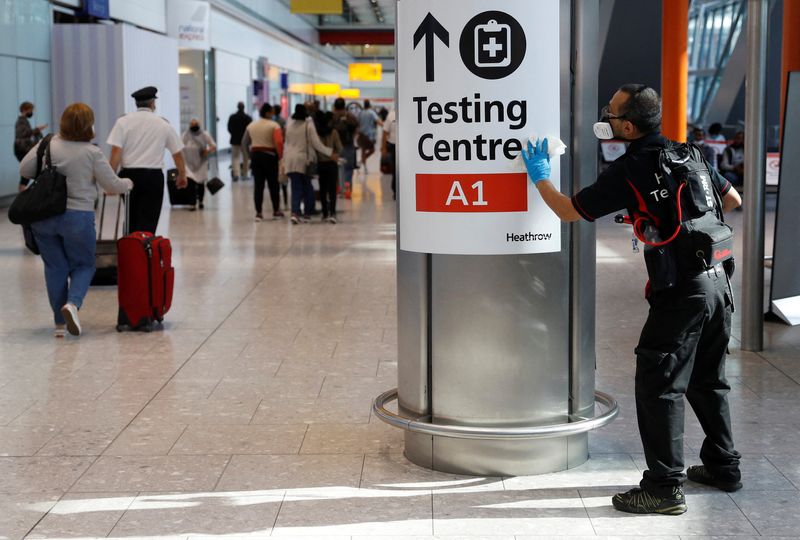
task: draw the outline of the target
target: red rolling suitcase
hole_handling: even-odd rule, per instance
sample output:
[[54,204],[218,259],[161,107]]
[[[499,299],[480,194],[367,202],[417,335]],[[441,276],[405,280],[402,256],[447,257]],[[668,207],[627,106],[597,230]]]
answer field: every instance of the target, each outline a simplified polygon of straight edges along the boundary
[[146,232],[134,232],[118,240],[118,290],[119,310],[117,330],[121,331],[127,328],[135,330],[151,331],[155,321],[161,322],[171,305],[174,282],[174,269],[171,264],[172,249],[169,239]]

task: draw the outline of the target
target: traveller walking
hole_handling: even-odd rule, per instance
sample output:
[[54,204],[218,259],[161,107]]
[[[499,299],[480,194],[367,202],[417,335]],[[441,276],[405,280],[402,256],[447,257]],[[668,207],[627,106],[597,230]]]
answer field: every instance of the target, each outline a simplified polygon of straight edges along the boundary
[[237,112],[231,115],[228,120],[227,128],[230,135],[231,153],[232,180],[235,182],[246,177],[249,166],[249,156],[243,149],[241,144],[246,128],[252,121],[252,117],[245,113],[245,105],[242,101],[237,104]]
[[190,121],[189,128],[183,133],[182,138],[188,178],[197,183],[197,204],[192,209],[199,208],[204,210],[204,203],[205,185],[208,179],[208,165],[209,155],[216,151],[215,141],[207,131],[202,129],[198,119],[194,118]]
[[359,126],[358,144],[362,151],[361,158],[364,174],[368,173],[366,165],[368,158],[374,154],[377,135],[377,129],[378,125],[384,125],[377,113],[371,108],[370,100],[365,100],[363,109],[358,116]]
[[396,199],[396,152],[397,130],[396,112],[394,108],[388,113],[385,123],[381,152],[382,158],[388,160],[392,178],[391,183],[391,187],[393,195],[393,199]]
[[[333,224],[337,224],[336,209],[339,166],[338,162],[327,155],[317,150],[318,169],[320,189],[320,197],[322,209],[322,221],[327,221]],[[316,127],[322,144],[333,149],[333,155],[341,155],[342,147],[338,132],[334,127],[334,116],[332,112],[320,113]]]
[[20,174],[27,179],[37,176],[37,152],[40,144],[49,144],[52,163],[58,172],[66,177],[67,191],[67,209],[65,213],[32,224],[32,230],[43,260],[48,297],[54,316],[56,337],[65,337],[65,328],[73,335],[80,335],[82,331],[78,314],[95,272],[95,253],[96,241],[94,208],[98,193],[96,183],[107,193],[126,193],[134,187],[130,179],[117,177],[101,150],[89,142],[94,138],[94,113],[87,104],[76,103],[67,107],[62,115],[58,134],[34,146],[24,157],[20,165]]
[[[44,128],[45,130],[48,124],[42,124],[35,127],[31,126],[30,120],[33,116],[35,107],[33,103],[26,101],[19,106],[20,115],[16,121],[15,128],[14,153],[17,160],[21,161],[38,141],[42,139]],[[20,177],[19,190],[24,190],[30,179]]]
[[342,152],[341,156],[344,162],[340,168],[340,191],[349,199],[352,186],[353,172],[357,165],[355,144],[359,123],[357,117],[346,109],[346,104],[344,98],[337,98],[334,102],[333,110],[334,120],[334,126],[339,135],[340,141],[342,145]]
[[734,135],[732,143],[723,151],[719,167],[724,177],[730,181],[735,187],[742,187],[744,183],[744,146],[745,136],[744,132],[740,131]]
[[137,111],[122,116],[115,123],[106,141],[111,147],[110,163],[115,172],[121,164],[119,176],[132,179],[134,187],[130,194],[128,211],[129,217],[128,230],[155,233],[159,221],[164,192],[164,149],[168,150],[172,156],[178,170],[177,187],[182,189],[188,185],[184,160],[182,153],[183,145],[177,133],[165,119],[155,114],[157,91],[155,87],[150,86],[141,89],[130,95],[136,100]]
[[[317,151],[337,162],[338,156],[331,147],[325,146],[320,140],[313,122],[308,121],[309,113],[305,105],[297,104],[291,121],[287,123],[286,134],[284,164],[291,183],[291,220],[294,225],[301,222],[310,222],[312,210],[315,204],[315,197],[311,182],[311,170],[316,161]],[[304,208],[301,215],[301,201]]]
[[[677,209],[699,210],[704,222],[691,216],[699,234],[712,224],[718,230],[727,228],[720,221],[721,211],[729,211],[742,204],[738,192],[712,168],[708,169],[692,147],[672,142],[661,136],[661,101],[656,91],[644,85],[624,85],[614,94],[604,112],[600,131],[613,132],[614,138],[631,141],[626,153],[599,176],[596,182],[570,198],[560,193],[549,180],[550,166],[546,142],[522,152],[529,174],[543,200],[562,221],[572,222],[582,218],[589,221],[626,208],[634,221],[634,230],[644,243],[649,279],[646,296],[651,308],[637,347],[635,386],[637,416],[647,467],[639,487],[612,497],[612,505],[623,512],[677,515],[687,510],[682,484],[688,479],[728,491],[741,489],[740,454],[734,448],[727,394],[730,389],[724,375],[725,356],[730,336],[732,299],[728,274],[732,272],[732,264],[712,264],[696,255],[678,218],[686,217]],[[706,435],[700,451],[701,465],[692,466],[684,473],[683,446],[684,418],[684,394],[694,410]],[[675,188],[679,167],[667,171],[662,167],[671,152],[687,151],[702,169],[685,174],[682,186]],[[700,185],[681,196],[682,189],[689,183]],[[714,192],[712,204],[706,196],[711,188]],[[671,235],[679,241],[658,241]]]
[[247,128],[242,141],[242,145],[251,157],[251,164],[254,180],[254,199],[256,214],[255,221],[259,222],[263,220],[263,207],[264,189],[266,184],[269,190],[273,211],[273,220],[285,217],[280,208],[280,188],[278,180],[279,166],[279,161],[283,155],[284,145],[282,131],[279,124],[273,120],[273,109],[270,104],[264,103],[259,110],[260,119],[250,124]]

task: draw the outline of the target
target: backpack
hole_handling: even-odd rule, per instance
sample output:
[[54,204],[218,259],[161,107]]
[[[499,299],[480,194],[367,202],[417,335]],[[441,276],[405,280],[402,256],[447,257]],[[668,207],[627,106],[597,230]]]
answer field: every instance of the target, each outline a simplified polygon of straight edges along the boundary
[[677,143],[652,150],[657,153],[658,168],[670,197],[675,203],[671,208],[670,218],[667,222],[656,225],[649,215],[637,214],[631,220],[636,237],[645,244],[645,259],[652,290],[666,289],[677,284],[679,273],[696,274],[733,259],[733,229],[724,222],[722,197],[712,179],[709,166],[698,146],[686,143]]
[[337,116],[333,122],[333,126],[339,134],[340,140],[343,146],[350,146],[354,144],[354,136],[356,129],[356,123],[351,116],[352,113],[347,112],[347,113]]

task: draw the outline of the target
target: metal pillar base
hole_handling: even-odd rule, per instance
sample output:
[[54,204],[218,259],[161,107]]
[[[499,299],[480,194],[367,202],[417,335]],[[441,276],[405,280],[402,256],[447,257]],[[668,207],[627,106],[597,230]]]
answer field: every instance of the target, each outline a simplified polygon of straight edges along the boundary
[[560,424],[529,427],[480,427],[434,424],[427,418],[412,418],[386,410],[385,404],[397,398],[397,390],[391,390],[376,398],[372,412],[382,421],[405,430],[405,456],[416,465],[439,471],[458,474],[482,476],[517,476],[547,473],[561,471],[581,465],[588,459],[588,431],[601,427],[609,423],[617,416],[619,409],[614,397],[596,391],[595,400],[606,407],[606,412],[592,418],[573,418],[571,422]]
[[405,436],[405,449],[404,454],[408,460],[422,467],[442,472],[464,475],[501,477],[534,475],[557,472],[576,467],[588,460],[588,433],[565,437],[534,440],[488,440],[456,439],[445,437],[432,436],[406,431]]

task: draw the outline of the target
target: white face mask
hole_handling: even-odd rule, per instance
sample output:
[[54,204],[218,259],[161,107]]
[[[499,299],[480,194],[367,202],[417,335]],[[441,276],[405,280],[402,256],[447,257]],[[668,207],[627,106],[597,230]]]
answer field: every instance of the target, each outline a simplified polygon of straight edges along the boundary
[[593,126],[593,131],[596,137],[601,140],[609,140],[614,138],[614,135],[612,127],[609,122],[596,122]]

